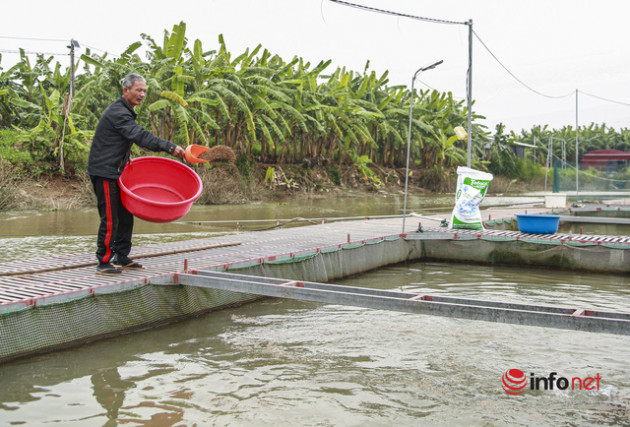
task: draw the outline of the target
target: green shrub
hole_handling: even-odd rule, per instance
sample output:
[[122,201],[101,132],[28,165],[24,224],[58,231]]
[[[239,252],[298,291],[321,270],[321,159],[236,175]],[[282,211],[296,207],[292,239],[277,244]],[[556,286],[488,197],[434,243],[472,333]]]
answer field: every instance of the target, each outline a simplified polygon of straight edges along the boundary
[[544,176],[545,172],[543,166],[535,163],[531,160],[517,157],[511,150],[504,148],[495,146],[492,151],[490,161],[488,165],[488,169],[494,176],[503,176],[510,179],[523,179],[530,180],[537,177]]
[[15,183],[15,179],[14,166],[0,157],[0,211],[4,211],[12,208],[14,205],[17,198],[17,189]]
[[327,167],[327,172],[328,176],[333,183],[338,186],[341,185],[341,174],[337,168],[333,165],[331,165]]
[[28,150],[22,148],[22,142],[20,139],[20,132],[12,129],[0,129],[0,157],[10,163],[20,168],[27,167],[32,162],[32,158]]

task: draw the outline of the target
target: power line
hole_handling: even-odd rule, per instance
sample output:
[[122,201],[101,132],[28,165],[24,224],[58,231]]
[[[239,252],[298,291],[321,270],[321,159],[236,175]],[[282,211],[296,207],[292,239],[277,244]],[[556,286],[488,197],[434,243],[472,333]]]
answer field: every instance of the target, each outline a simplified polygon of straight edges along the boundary
[[580,93],[594,98],[613,103],[620,104],[618,105],[630,106],[630,103],[623,102],[610,99],[595,95],[587,93],[581,90],[579,90]]
[[568,94],[564,95],[556,96],[545,94],[541,92],[534,89],[525,83],[520,79],[505,66],[483,41],[473,29],[473,33],[477,39],[488,52],[506,72],[522,85],[531,91],[539,95],[544,97],[557,99],[569,97],[574,95],[574,90]]
[[[444,24],[463,25],[471,25],[466,21],[454,21],[417,16],[409,14],[402,13],[361,5],[340,0],[328,0],[331,2],[351,7],[378,13],[383,14],[396,16],[436,23]],[[533,88],[524,82],[505,66],[499,59],[490,49],[480,37],[474,29],[473,33],[477,39],[499,65],[513,78],[524,87],[536,94],[547,98],[556,99],[560,99],[570,97],[574,95],[575,91],[569,93],[564,95],[548,95]],[[630,103],[617,101],[580,91],[586,95],[605,101],[627,106],[630,106]],[[420,82],[431,89],[435,89],[423,82]]]
[[[0,52],[5,53],[19,54],[19,53],[40,55],[67,56],[70,54],[66,52],[56,52],[36,51],[32,51],[9,49],[0,49]],[[82,43],[83,46],[92,50],[101,52],[105,54],[109,54],[109,52],[105,50],[91,46]],[[38,39],[29,39],[32,40],[40,40]],[[49,38],[45,40],[50,40]],[[68,41],[64,40],[66,42]]]
[[[467,166],[470,167],[472,155],[471,149],[472,143],[472,54],[472,19],[467,21],[452,21],[418,16],[374,8],[338,0],[328,0],[343,5],[388,15],[402,17],[439,24],[458,25],[466,25],[469,29],[469,66],[466,75],[466,81],[468,120],[467,162]],[[413,96],[413,84],[419,69],[412,80],[412,98]],[[409,152],[407,156],[407,162],[409,159]],[[412,101],[411,106],[414,106]],[[411,146],[408,143],[408,148]],[[403,227],[404,229],[404,220]]]
[[40,41],[61,42],[67,42],[70,40],[66,39],[60,39],[40,38],[19,37],[11,36],[4,36],[0,35],[0,38],[7,39],[23,40]]
[[346,6],[347,6],[379,13],[384,14],[402,17],[436,23],[440,24],[461,25],[469,25],[469,22],[462,22],[439,19],[418,16],[385,10],[358,4],[350,3],[345,1],[337,0],[328,0],[332,2]]
[[[416,78],[417,83],[418,82],[430,90],[440,92],[440,90],[439,90],[434,87],[433,87],[422,80]],[[466,98],[464,97],[453,95],[452,92],[448,91],[450,92],[453,99],[460,101],[466,101]]]
[[[0,39],[26,40],[31,41],[61,42],[67,43],[72,40],[64,39],[40,38],[27,37],[23,37],[9,36],[0,35]],[[40,52],[30,51],[24,53],[33,54],[40,54],[63,55],[68,55],[65,53],[60,53]],[[108,54],[109,52],[105,50],[91,46],[81,43],[85,46],[93,50]],[[4,50],[0,49],[0,52],[11,53],[19,53],[19,51],[13,50]]]
[[[347,6],[348,6],[384,14],[420,20],[430,22],[444,24],[467,25],[472,25],[472,21],[453,21],[422,17],[401,13],[360,5],[339,0],[329,0],[329,1]],[[482,45],[506,72],[522,85],[531,91],[541,96],[549,98],[565,98],[574,95],[573,91],[566,95],[556,96],[545,94],[536,90],[525,83],[507,68],[489,48],[474,30],[472,32]]]
[[12,50],[0,49],[0,52],[7,53],[17,53],[32,54],[53,55],[53,56],[62,55],[66,56],[70,54],[67,53],[49,52],[32,51]]
[[431,86],[425,82],[419,79],[416,79],[416,81],[417,81],[428,88],[428,89],[432,90],[437,91],[437,89]]
[[109,54],[109,52],[105,50],[101,49],[91,46],[88,45],[84,43],[82,43],[82,45],[90,49],[102,52],[102,53]]

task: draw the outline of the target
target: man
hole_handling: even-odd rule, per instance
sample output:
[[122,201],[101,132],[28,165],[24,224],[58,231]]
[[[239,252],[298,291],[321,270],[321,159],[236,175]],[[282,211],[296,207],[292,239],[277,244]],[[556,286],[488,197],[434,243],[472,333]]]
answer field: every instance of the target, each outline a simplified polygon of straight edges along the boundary
[[96,255],[98,262],[96,270],[97,274],[114,275],[122,274],[122,269],[143,269],[142,265],[129,258],[134,219],[132,214],[124,207],[121,201],[118,179],[129,160],[132,143],[153,151],[163,151],[179,158],[184,158],[185,150],[171,142],[155,136],[136,123],[136,115],[134,108],[142,103],[146,95],[146,80],[138,74],[130,74],[123,79],[123,94],[104,111],[97,126],[90,150],[87,169],[93,185],[100,217],[100,225],[98,230]]

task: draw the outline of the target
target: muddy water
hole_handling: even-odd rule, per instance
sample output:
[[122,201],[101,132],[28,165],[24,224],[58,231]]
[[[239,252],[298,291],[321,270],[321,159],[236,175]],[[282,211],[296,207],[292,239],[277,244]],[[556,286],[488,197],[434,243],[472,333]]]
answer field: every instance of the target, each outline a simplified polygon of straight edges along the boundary
[[[298,202],[254,203],[243,205],[193,206],[190,212],[180,220],[163,224],[151,223],[136,219],[134,230],[134,245],[138,245],[211,236],[227,233],[234,233],[244,230],[257,230],[276,225],[273,220],[288,220],[302,218],[329,218],[401,214],[404,206],[402,197],[373,196],[364,198],[307,200]],[[95,236],[98,225],[97,209],[87,208],[82,210],[51,212],[10,212],[0,213],[0,263],[23,257],[45,257],[60,253],[73,253],[95,250]],[[409,197],[407,212],[429,211],[433,209],[443,209],[452,203],[452,196],[435,197]],[[303,226],[306,222],[294,222]]]
[[[0,425],[57,425],[70,426],[135,425],[176,426],[345,425],[630,425],[629,341],[627,337],[435,317],[275,299],[209,314],[170,326],[106,340],[71,349],[0,365]],[[470,298],[630,312],[630,290],[626,276],[583,274],[550,270],[433,263],[414,263],[392,266],[346,280],[341,284],[384,289],[396,289]],[[1,218],[3,252],[11,244],[13,257],[20,255],[19,247],[37,256],[59,249],[60,242],[81,251],[93,244],[92,219],[80,223],[86,212],[67,220],[64,213],[40,216],[54,228],[37,225],[40,234],[5,236],[7,220],[14,231],[24,219]],[[256,214],[243,207],[202,208],[190,213],[200,222],[223,215],[227,218],[277,218],[392,214],[400,205],[395,204],[361,213],[360,202],[351,210],[323,205],[321,212],[312,206],[260,205]],[[508,396],[501,387],[501,376],[509,369],[519,369],[532,377],[594,378],[600,376],[599,388],[568,390],[528,390],[520,396]],[[140,238],[157,241],[233,231],[224,226],[185,224],[170,224],[167,229],[141,231]],[[56,228],[68,226],[62,240]]]

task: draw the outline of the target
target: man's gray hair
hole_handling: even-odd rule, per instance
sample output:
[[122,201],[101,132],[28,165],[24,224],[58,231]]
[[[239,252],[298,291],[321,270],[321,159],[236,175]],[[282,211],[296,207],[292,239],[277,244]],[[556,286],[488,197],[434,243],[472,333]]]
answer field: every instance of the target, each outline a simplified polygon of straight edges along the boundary
[[132,88],[136,81],[140,81],[144,83],[146,83],[146,82],[145,78],[140,75],[135,73],[131,73],[124,78],[122,84],[123,88]]

